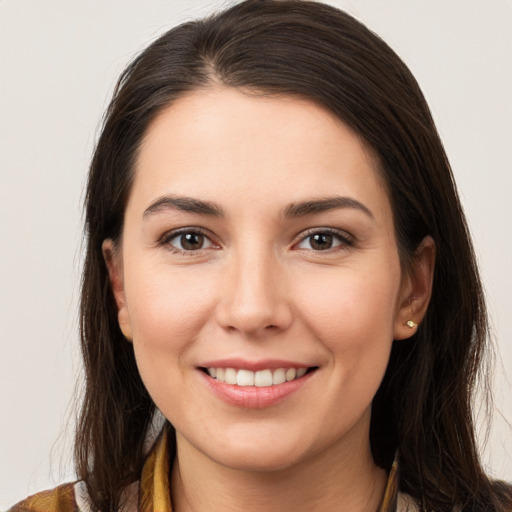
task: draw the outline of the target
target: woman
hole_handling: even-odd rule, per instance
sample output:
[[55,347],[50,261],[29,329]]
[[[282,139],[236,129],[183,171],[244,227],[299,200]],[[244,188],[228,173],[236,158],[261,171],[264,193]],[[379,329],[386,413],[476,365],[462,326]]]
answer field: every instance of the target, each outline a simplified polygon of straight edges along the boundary
[[79,481],[28,499],[12,510],[153,510],[157,511],[226,510],[511,510],[512,493],[507,485],[489,482],[478,461],[470,400],[488,336],[485,309],[471,244],[447,160],[425,101],[411,73],[385,43],[348,15],[322,4],[292,1],[246,1],[212,18],[174,28],[150,46],[123,73],[108,112],[90,169],[86,203],[88,242],[82,293],[82,341],[87,387],[75,444]]

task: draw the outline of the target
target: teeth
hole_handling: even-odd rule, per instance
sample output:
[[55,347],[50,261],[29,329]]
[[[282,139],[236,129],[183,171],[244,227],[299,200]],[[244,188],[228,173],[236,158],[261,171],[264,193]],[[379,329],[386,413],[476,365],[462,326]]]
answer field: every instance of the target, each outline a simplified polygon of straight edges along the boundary
[[246,370],[239,370],[237,373],[236,385],[241,386],[253,386],[255,383],[255,376],[254,372]]
[[287,370],[286,371],[285,375],[286,381],[291,381],[295,379],[296,377],[296,369],[292,368],[291,368]]
[[228,384],[236,384],[237,382],[237,372],[235,369],[231,368],[227,368],[225,371],[224,378],[224,382]]
[[282,384],[302,377],[307,373],[307,368],[289,368],[287,369],[281,368],[273,370],[267,369],[254,372],[249,370],[243,369],[237,370],[233,368],[207,368],[208,374],[217,381],[239,386],[246,386],[267,387]]
[[272,384],[281,384],[285,382],[286,380],[285,374],[285,370],[281,368],[274,371],[272,375]]
[[272,374],[271,370],[264,370],[262,371],[258,371],[255,373],[254,380],[254,385],[258,387],[265,387],[272,386],[273,383]]

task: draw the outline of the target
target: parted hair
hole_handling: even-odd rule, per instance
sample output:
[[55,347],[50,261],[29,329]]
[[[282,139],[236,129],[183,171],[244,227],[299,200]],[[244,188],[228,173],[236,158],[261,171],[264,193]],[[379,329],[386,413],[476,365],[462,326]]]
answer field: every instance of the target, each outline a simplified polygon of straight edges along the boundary
[[429,234],[436,243],[436,261],[432,297],[426,316],[412,339],[394,342],[387,371],[373,402],[370,435],[372,454],[377,465],[388,469],[396,452],[400,453],[400,489],[414,497],[423,511],[502,511],[511,506],[512,492],[505,484],[493,482],[484,474],[476,445],[472,407],[476,382],[486,389],[488,326],[483,294],[471,241],[448,161],[424,97],[410,71],[389,46],[357,20],[338,9],[316,2],[293,0],[247,0],[202,20],[185,23],[165,33],[137,56],[122,73],[106,113],[90,167],[85,203],[86,252],[81,291],[81,344],[85,369],[85,390],[75,440],[75,457],[78,476],[86,483],[93,507],[104,512],[118,510],[122,488],[139,478],[146,453],[144,443],[156,409],[137,371],[133,348],[119,330],[116,306],[102,252],[102,242],[109,237],[119,243],[138,150],[151,122],[160,111],[189,92],[216,84],[236,88],[258,95],[293,96],[313,100],[341,119],[373,149],[390,197],[399,252],[404,273],[408,269],[419,243]]

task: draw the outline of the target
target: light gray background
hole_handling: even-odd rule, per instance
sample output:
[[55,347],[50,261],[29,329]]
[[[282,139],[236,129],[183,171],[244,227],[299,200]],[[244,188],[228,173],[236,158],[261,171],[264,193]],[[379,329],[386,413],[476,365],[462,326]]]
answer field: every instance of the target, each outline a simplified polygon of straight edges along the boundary
[[[33,492],[72,478],[71,449],[74,410],[71,402],[80,367],[77,339],[77,302],[81,255],[81,204],[84,179],[100,118],[119,72],[135,53],[171,26],[228,4],[220,1],[66,0],[0,0],[0,469],[0,509]],[[507,420],[512,421],[511,388],[505,377],[512,378],[512,99],[512,2],[508,0],[341,0],[332,3],[348,10],[382,36],[410,66],[426,94],[453,166],[477,249],[502,359],[496,369],[496,403]],[[498,411],[484,458],[492,474],[512,481],[512,431]]]

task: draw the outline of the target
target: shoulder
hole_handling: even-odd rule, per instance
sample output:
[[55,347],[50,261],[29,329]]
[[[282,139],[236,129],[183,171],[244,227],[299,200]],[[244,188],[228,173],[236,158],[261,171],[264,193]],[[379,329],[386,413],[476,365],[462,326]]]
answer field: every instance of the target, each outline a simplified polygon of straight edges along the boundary
[[[52,489],[38,493],[31,496],[11,507],[7,512],[93,512],[90,503],[86,485],[83,481],[78,481],[71,483],[64,484]],[[126,487],[123,491],[121,497],[123,512],[138,512],[139,481],[136,481]]]
[[59,486],[53,489],[41,492],[33,495],[18,503],[9,509],[8,512],[79,512],[80,510],[77,506],[75,498],[74,483],[67,483]]

